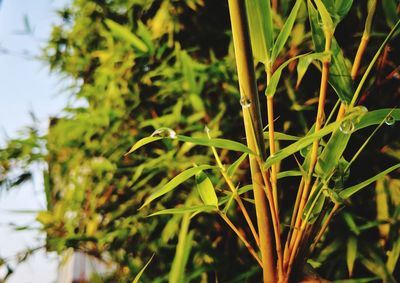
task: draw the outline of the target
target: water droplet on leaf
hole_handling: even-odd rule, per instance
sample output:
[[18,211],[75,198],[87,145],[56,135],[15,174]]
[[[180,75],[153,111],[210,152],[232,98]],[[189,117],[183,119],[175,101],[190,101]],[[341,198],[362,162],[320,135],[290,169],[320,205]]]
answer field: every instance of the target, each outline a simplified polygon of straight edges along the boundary
[[345,134],[349,134],[353,132],[355,127],[354,128],[354,124],[353,121],[348,119],[349,120],[345,120],[340,124],[340,128],[339,126],[341,132]]
[[394,124],[395,122],[395,118],[393,116],[389,115],[385,118],[385,123],[390,126]]
[[175,139],[176,137],[176,132],[170,128],[164,127],[156,130],[150,135],[153,137],[163,137]]
[[247,108],[250,107],[251,103],[251,100],[245,96],[241,96],[240,103],[243,108]]

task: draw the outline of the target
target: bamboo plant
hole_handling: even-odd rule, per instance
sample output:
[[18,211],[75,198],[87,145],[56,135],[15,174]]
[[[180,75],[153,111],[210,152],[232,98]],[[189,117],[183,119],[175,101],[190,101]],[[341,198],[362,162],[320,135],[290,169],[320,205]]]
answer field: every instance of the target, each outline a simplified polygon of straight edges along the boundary
[[[392,108],[369,111],[357,102],[367,78],[386,45],[396,33],[399,25],[398,20],[383,41],[365,70],[354,91],[352,82],[360,71],[360,63],[371,32],[372,18],[378,1],[370,1],[363,35],[350,73],[338,43],[335,38],[336,28],[352,7],[352,1],[296,0],[287,18],[277,33],[275,25],[278,17],[277,1],[256,0],[252,1],[228,0],[240,95],[247,146],[235,141],[216,138],[208,131],[206,138],[197,138],[176,134],[172,129],[164,129],[137,142],[128,154],[149,143],[164,139],[173,139],[186,143],[209,147],[214,154],[216,165],[197,165],[177,175],[160,190],[155,192],[146,199],[143,206],[147,206],[155,200],[173,190],[194,175],[198,192],[203,204],[162,210],[156,212],[151,215],[170,214],[183,214],[192,216],[201,213],[216,213],[232,229],[263,271],[263,282],[297,282],[303,280],[323,280],[317,275],[310,275],[306,268],[306,262],[323,237],[334,215],[355,194],[384,176],[400,168],[400,163],[395,164],[378,174],[357,184],[345,187],[338,185],[337,178],[346,179],[349,169],[376,132],[384,123],[391,125],[400,119],[400,110]],[[297,63],[298,85],[310,65],[314,65],[321,73],[314,121],[306,135],[301,137],[294,137],[294,142],[277,150],[280,141],[285,135],[278,131],[275,122],[274,97],[277,91],[282,73],[290,63]],[[307,10],[314,48],[302,54],[283,60],[282,52],[290,37],[300,9]],[[291,207],[290,221],[285,226],[281,207],[281,196],[278,176],[284,174],[290,178],[293,171],[295,179],[300,176],[296,198]],[[249,160],[255,213],[247,209],[242,196],[245,192],[234,182],[233,174],[247,156]],[[351,137],[355,132],[370,126],[375,126],[375,130],[348,162],[343,155]],[[218,197],[213,183],[204,171],[217,170],[231,192],[228,198]],[[251,233],[235,225],[228,215],[232,202],[236,202]],[[218,149],[242,152],[242,156],[227,168],[221,160]],[[266,105],[261,105],[257,81],[256,68],[261,66],[266,78],[264,88]],[[279,172],[280,164],[293,157],[296,161],[300,170]],[[337,99],[336,107],[327,111],[326,100],[334,93],[338,96],[329,99]],[[304,154],[303,160],[298,160],[297,155],[301,150]],[[354,263],[354,256],[349,256],[349,267]],[[261,107],[265,107],[266,117],[262,117]],[[390,274],[387,282],[394,282]],[[286,113],[280,113],[282,120]]]

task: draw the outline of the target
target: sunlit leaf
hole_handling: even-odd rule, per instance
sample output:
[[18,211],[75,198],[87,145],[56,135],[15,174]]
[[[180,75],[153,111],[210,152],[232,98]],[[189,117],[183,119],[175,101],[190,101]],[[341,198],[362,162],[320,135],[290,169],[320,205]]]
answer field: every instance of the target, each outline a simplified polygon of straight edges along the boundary
[[398,237],[395,241],[393,245],[391,250],[388,252],[388,256],[386,264],[387,268],[389,271],[389,272],[393,274],[393,272],[394,272],[400,256],[400,237]]
[[350,197],[354,194],[358,192],[372,183],[393,171],[398,170],[396,169],[400,168],[400,163],[399,163],[385,170],[371,178],[368,179],[358,184],[345,189],[339,193],[339,196],[343,198],[344,199],[346,199]]
[[212,146],[218,148],[226,149],[236,151],[252,154],[252,152],[248,147],[241,143],[226,139],[214,138],[208,139],[210,138],[201,138],[185,136],[181,135],[177,135],[176,137],[179,141],[188,142],[198,145],[208,146]]
[[215,166],[206,165],[203,165],[191,168],[190,168],[182,172],[176,176],[171,180],[164,186],[159,190],[149,196],[141,207],[142,208],[146,206],[152,202],[154,200],[173,190],[182,183],[190,178],[199,172],[203,171],[204,170],[215,168]]
[[243,153],[235,162],[228,167],[227,172],[228,176],[233,176],[240,165],[246,158],[248,155],[247,153]]
[[323,30],[329,32],[333,34],[333,33],[335,26],[332,19],[330,14],[326,8],[324,2],[321,1],[323,0],[314,0],[315,3],[317,7],[317,9],[321,17],[322,21],[322,26]]
[[146,53],[149,49],[145,43],[137,36],[134,34],[127,28],[109,19],[106,19],[105,22],[115,36],[120,38],[124,40],[140,51]]
[[250,32],[250,36],[254,58],[258,61],[267,64],[271,57],[271,52],[273,45],[274,40],[273,31],[273,27],[271,9],[270,1],[260,0],[255,0],[251,1],[245,1],[246,6],[246,10],[248,18],[248,23]]
[[[290,135],[283,133],[274,131],[274,139],[277,140],[282,140],[295,141],[300,139],[301,137]],[[268,132],[264,132],[264,137],[265,139],[269,139],[269,132],[267,131]]]
[[155,254],[153,254],[149,260],[145,265],[139,272],[135,277],[133,281],[131,282],[134,283],[138,283],[145,270],[152,260]]
[[199,205],[197,206],[187,207],[183,207],[167,209],[161,210],[156,212],[149,215],[149,217],[154,216],[160,215],[175,214],[197,213],[202,212],[208,212],[217,211],[217,209],[215,205]]
[[214,187],[211,181],[205,173],[201,171],[202,172],[199,172],[195,175],[196,185],[199,194],[201,198],[205,205],[208,205],[217,207],[218,205],[218,199],[216,195]]
[[[289,36],[293,28],[294,23],[296,19],[298,11],[300,7],[303,0],[296,0],[295,4],[292,9],[284,25],[277,38],[272,50],[271,60],[272,64],[276,61],[275,60],[279,54],[286,43]],[[252,1],[248,1],[246,2],[250,2]]]
[[149,136],[151,137],[146,137],[136,142],[132,147],[125,155],[127,155],[135,151],[141,147],[145,145],[153,142],[156,141],[163,139],[163,137],[155,136]]
[[[349,69],[348,69],[342,52],[335,38],[332,39],[331,50],[332,54],[330,63],[329,82],[342,102],[349,104],[351,100],[354,92],[351,78]],[[308,2],[309,18],[312,32],[312,36],[315,47],[316,52],[323,52],[325,48],[325,38],[324,33],[320,24],[319,16],[317,11],[309,1]]]
[[323,0],[324,4],[330,15],[333,21],[334,26],[338,26],[337,25],[348,13],[353,4],[353,0]]
[[265,95],[268,96],[273,96],[275,93],[283,70],[288,64],[297,59],[307,55],[308,54],[303,54],[291,58],[286,61],[279,66],[275,71],[272,76],[265,92]]
[[296,87],[300,86],[301,81],[305,74],[308,69],[309,65],[314,61],[317,60],[322,62],[326,60],[330,60],[330,54],[325,52],[321,52],[319,53],[315,53],[309,54],[299,59],[299,61],[297,65],[297,73],[298,79],[297,77]]
[[358,246],[358,242],[356,237],[354,236],[350,236],[347,242],[347,246],[346,259],[347,266],[350,278],[351,277],[352,277],[354,266],[355,261],[357,256]]
[[185,272],[192,245],[192,241],[194,233],[193,230],[189,232],[190,220],[189,214],[185,214],[183,217],[181,226],[176,247],[175,255],[173,260],[171,269],[169,273],[169,282],[180,283],[185,283]]
[[248,147],[241,143],[225,139],[215,138],[217,139],[202,138],[192,137],[180,135],[175,135],[172,137],[168,137],[154,136],[146,137],[136,142],[132,147],[126,154],[127,155],[135,151],[141,147],[145,145],[165,138],[176,139],[183,142],[188,142],[197,145],[213,147],[231,150],[236,151],[243,152],[251,154],[252,152]]

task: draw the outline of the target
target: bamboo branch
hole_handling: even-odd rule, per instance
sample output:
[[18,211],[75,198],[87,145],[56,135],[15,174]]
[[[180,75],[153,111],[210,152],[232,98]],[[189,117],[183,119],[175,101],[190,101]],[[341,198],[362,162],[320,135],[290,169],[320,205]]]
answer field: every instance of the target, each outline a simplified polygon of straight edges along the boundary
[[230,220],[226,215],[220,212],[219,214],[221,217],[235,233],[238,237],[243,243],[246,247],[250,253],[256,260],[261,267],[262,267],[262,263],[260,259],[254,249],[250,244],[245,237]]

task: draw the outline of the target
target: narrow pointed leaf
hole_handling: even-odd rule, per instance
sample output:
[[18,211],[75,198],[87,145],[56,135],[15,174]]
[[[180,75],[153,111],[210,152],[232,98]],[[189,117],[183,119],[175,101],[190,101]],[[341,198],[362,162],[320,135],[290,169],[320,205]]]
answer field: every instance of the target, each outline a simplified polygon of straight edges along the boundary
[[370,184],[381,178],[387,174],[400,168],[400,163],[399,163],[387,169],[371,178],[368,179],[358,184],[351,187],[345,189],[339,193],[339,196],[344,199],[346,199],[350,197],[354,194],[358,192]]
[[[347,104],[351,101],[354,92],[351,78],[349,69],[347,67],[345,59],[341,50],[335,38],[333,38],[332,41],[331,51],[332,53],[330,65],[329,79],[329,83],[333,88],[341,101]],[[320,20],[319,17],[318,12],[311,3],[309,0],[308,3],[309,19],[310,23],[312,32],[312,36],[315,47],[316,52],[323,52],[325,43],[325,36],[322,28],[319,24]]]
[[264,166],[267,168],[276,163],[282,160],[313,143],[313,141],[331,133],[340,125],[340,121],[338,121],[333,123],[326,126],[316,133],[312,133],[307,135],[299,140],[284,148],[276,152],[273,156],[269,156]]
[[334,26],[337,26],[348,13],[353,4],[353,0],[323,0],[324,4],[330,15],[332,19]]
[[332,19],[322,0],[314,0],[315,3],[317,7],[319,13],[321,17],[324,31],[329,32],[333,34],[334,28],[334,24]]
[[236,151],[252,154],[252,152],[248,147],[241,143],[225,139],[215,138],[216,139],[202,138],[198,138],[180,135],[175,136],[179,141],[186,142],[190,142],[197,145],[209,146]]
[[145,43],[137,36],[134,34],[127,28],[109,19],[106,19],[105,22],[115,36],[123,40],[124,40],[140,51],[146,53],[149,49]]
[[184,171],[177,175],[164,186],[159,190],[148,197],[145,202],[141,207],[140,209],[146,206],[151,203],[155,199],[160,197],[173,190],[182,183],[192,177],[199,172],[203,171],[204,170],[215,168],[215,166],[206,165],[202,165],[200,166],[191,168]]
[[301,176],[303,175],[301,171],[293,170],[289,170],[287,171],[283,171],[278,173],[277,175],[277,179],[280,179],[288,177],[296,177]]
[[[274,132],[274,136],[275,140],[282,140],[295,141],[301,139],[301,137],[290,135],[284,133],[278,132]],[[265,139],[269,139],[269,132],[264,132],[264,137]]]
[[398,237],[395,241],[393,245],[391,250],[388,252],[388,256],[386,264],[387,268],[391,274],[392,273],[394,272],[400,256],[400,237]]
[[227,172],[228,176],[233,176],[240,165],[246,158],[248,154],[247,153],[243,153],[235,162],[228,167]]
[[309,67],[309,66],[313,61],[318,60],[322,62],[330,58],[330,53],[324,52],[318,52],[320,53],[315,53],[309,54],[299,59],[299,61],[297,65],[297,77],[296,87],[300,86],[301,81]]
[[133,281],[131,282],[134,283],[138,283],[145,270],[152,260],[155,254],[153,254],[149,260],[145,265],[139,272],[135,277]]
[[358,248],[357,238],[354,236],[350,236],[347,242],[347,246],[346,261],[349,274],[350,278],[352,276],[354,268],[354,264],[357,256]]
[[[244,152],[252,155],[252,151],[248,147],[241,143],[225,139],[216,138],[216,139],[203,138],[199,138],[180,135],[177,135],[172,138],[184,142],[189,142],[197,145],[213,147],[231,150],[235,151]],[[171,137],[149,136],[151,137],[146,137],[142,139],[135,143],[132,147],[126,154],[127,155],[135,151],[141,147],[147,144],[166,138],[171,138]]]
[[[293,28],[294,23],[296,19],[297,15],[298,12],[302,2],[302,0],[296,0],[295,4],[292,9],[282,29],[279,34],[273,47],[271,58],[271,61],[272,65],[275,61],[275,60],[279,54],[286,43]],[[250,2],[252,1],[247,1]]]
[[217,207],[218,205],[218,199],[216,195],[214,187],[211,181],[205,173],[201,171],[202,172],[199,172],[195,175],[196,185],[199,194],[201,198],[205,205],[208,205]]
[[265,95],[268,96],[273,96],[275,93],[283,70],[288,64],[297,59],[307,55],[308,54],[303,54],[291,58],[286,61],[279,66],[273,74],[265,92]]
[[314,223],[320,214],[322,210],[326,198],[325,195],[320,191],[323,190],[322,184],[318,186],[315,191],[310,197],[305,205],[302,217],[303,220],[308,222],[309,223]]
[[159,137],[149,136],[151,137],[146,137],[142,139],[141,139],[135,143],[132,147],[125,155],[127,155],[135,151],[141,147],[145,145],[153,142],[156,141],[163,139],[163,137]]
[[385,118],[389,116],[392,117],[394,122],[399,122],[400,120],[400,109],[381,109],[377,110],[371,111],[365,114],[357,125],[355,125],[355,130],[357,130],[370,126],[380,124]]
[[259,62],[264,63],[268,63],[271,57],[271,52],[273,45],[274,38],[273,35],[273,29],[271,9],[270,0],[253,0],[251,1],[245,1],[246,6],[246,10],[248,17],[248,21],[253,54],[254,58]]
[[197,213],[204,212],[208,212],[217,211],[217,209],[215,205],[198,205],[200,206],[184,207],[174,208],[161,210],[156,212],[149,215],[149,217],[160,215],[175,214]]
[[[303,137],[297,141],[282,149],[278,151],[272,156],[268,157],[264,166],[267,168],[276,163],[282,160],[313,143],[314,139],[318,138],[318,139],[331,133],[337,129],[344,120],[334,122],[326,126],[316,133],[311,133]],[[396,122],[400,120],[400,109],[382,109],[368,112],[361,117],[359,122],[355,126],[355,131],[359,130],[366,127],[373,125],[377,125],[381,123],[384,118],[389,114],[393,117]],[[351,119],[360,113],[355,113],[345,119]]]

